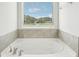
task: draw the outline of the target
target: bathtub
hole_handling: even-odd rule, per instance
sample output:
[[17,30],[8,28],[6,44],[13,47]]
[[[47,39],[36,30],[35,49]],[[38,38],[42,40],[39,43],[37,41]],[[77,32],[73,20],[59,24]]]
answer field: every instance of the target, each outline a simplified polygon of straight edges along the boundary
[[[76,51],[74,51],[62,41],[60,39],[56,38],[19,38],[16,40],[1,52],[1,56],[4,57],[18,57],[18,56],[21,57],[75,57],[78,55],[74,52]],[[16,54],[14,54],[14,55],[9,52],[9,51],[11,47],[13,47],[17,48]],[[23,50],[23,51],[20,56],[18,54],[18,50]]]

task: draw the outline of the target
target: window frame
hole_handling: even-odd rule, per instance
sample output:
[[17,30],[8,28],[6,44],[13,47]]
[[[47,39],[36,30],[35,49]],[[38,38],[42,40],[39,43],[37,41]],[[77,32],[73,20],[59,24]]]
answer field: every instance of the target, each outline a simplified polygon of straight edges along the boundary
[[[28,28],[27,25],[25,28],[24,23],[24,2],[17,2],[17,25],[18,29]],[[57,2],[52,2],[53,6],[52,16],[54,16],[51,18],[55,19],[54,22],[54,26],[51,27],[51,28],[58,29],[59,25],[58,27],[59,21],[58,22],[59,16],[59,3]],[[48,28],[50,27],[34,27],[35,28]],[[33,28],[33,27],[29,27],[29,28]]]

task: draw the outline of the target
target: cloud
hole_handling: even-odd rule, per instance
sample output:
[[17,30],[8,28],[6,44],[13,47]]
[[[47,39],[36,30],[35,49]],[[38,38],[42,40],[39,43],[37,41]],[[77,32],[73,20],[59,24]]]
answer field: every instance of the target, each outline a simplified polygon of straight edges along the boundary
[[34,18],[36,18],[47,17],[48,17],[52,18],[52,14],[47,15],[49,16],[38,16]]
[[44,17],[48,17],[46,16],[36,16],[38,17],[34,17],[38,19],[39,18]]
[[28,10],[30,11],[28,12],[33,13],[38,12],[42,9],[36,8],[32,8]]
[[47,15],[50,17],[52,17],[52,14]]

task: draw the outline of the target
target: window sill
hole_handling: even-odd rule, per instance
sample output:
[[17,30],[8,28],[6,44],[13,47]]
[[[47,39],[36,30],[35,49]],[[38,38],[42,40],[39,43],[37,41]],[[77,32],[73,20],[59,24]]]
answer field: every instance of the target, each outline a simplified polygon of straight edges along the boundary
[[56,29],[56,26],[49,26],[43,27],[41,26],[42,27],[32,26],[28,27],[30,26],[24,26],[20,29]]

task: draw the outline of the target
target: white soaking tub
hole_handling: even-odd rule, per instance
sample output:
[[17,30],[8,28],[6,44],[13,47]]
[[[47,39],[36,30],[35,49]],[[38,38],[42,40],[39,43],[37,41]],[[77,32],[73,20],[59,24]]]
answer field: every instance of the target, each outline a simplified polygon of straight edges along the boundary
[[[19,57],[17,56],[24,57],[76,57],[77,55],[74,51],[63,42],[59,39],[55,38],[20,38],[18,39],[11,44],[5,49],[2,51],[1,56],[4,57]],[[11,48],[17,48],[16,52],[17,53],[13,54],[10,52]],[[22,50],[22,51],[19,56],[19,51]]]

